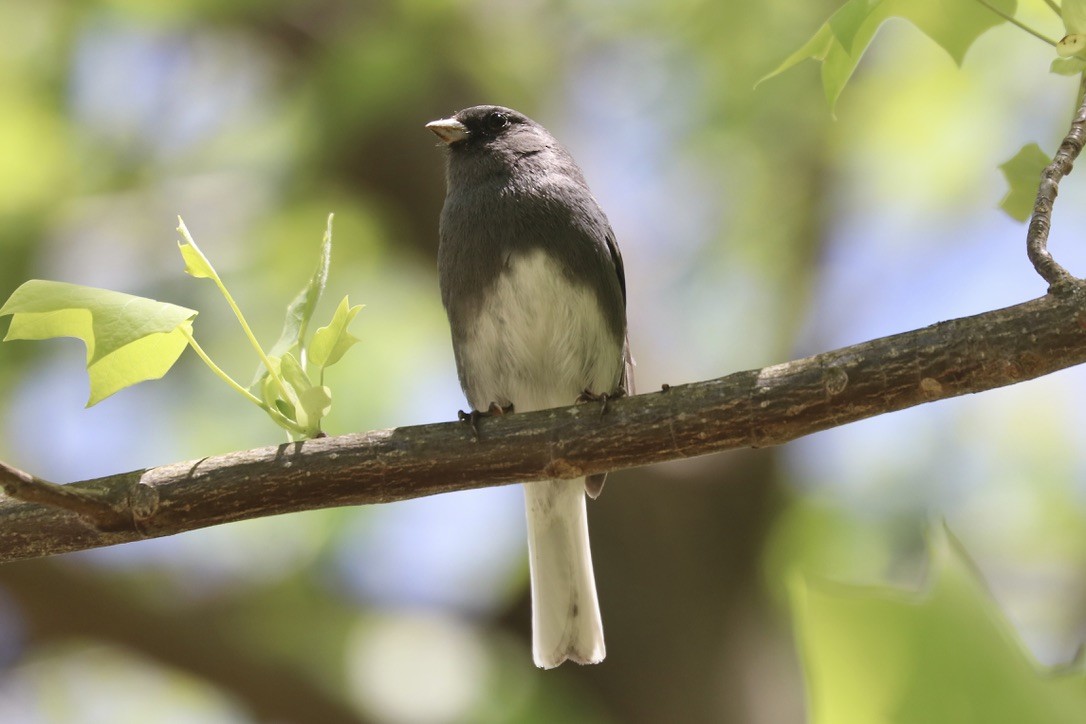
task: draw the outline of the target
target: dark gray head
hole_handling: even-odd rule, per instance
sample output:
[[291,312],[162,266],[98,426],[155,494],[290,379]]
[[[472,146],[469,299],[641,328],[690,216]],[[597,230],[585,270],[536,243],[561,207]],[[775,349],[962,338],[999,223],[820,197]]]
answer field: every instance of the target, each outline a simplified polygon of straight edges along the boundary
[[462,110],[450,117],[428,123],[426,127],[435,133],[448,147],[450,174],[487,175],[550,169],[561,171],[583,181],[579,169],[559,142],[542,126],[519,112],[502,106],[482,105]]
[[489,150],[508,150],[528,153],[556,145],[556,141],[543,127],[517,111],[505,107],[490,105],[481,105],[462,110],[448,118],[431,122],[426,125],[456,154],[480,153]]

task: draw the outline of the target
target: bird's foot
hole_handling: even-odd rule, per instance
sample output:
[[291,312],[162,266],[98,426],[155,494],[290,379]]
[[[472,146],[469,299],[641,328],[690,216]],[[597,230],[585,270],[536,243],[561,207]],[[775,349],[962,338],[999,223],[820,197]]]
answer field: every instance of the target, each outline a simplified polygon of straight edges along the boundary
[[469,413],[462,410],[458,410],[458,419],[462,422],[468,422],[471,427],[475,442],[479,440],[478,419],[489,416],[499,416],[513,412],[514,408],[512,404],[503,407],[496,402],[491,402],[486,411],[471,410]]
[[602,402],[601,415],[606,414],[610,400],[619,398],[626,396],[627,392],[623,387],[619,386],[612,393],[594,393],[586,388],[576,399],[574,404],[584,404],[590,402]]

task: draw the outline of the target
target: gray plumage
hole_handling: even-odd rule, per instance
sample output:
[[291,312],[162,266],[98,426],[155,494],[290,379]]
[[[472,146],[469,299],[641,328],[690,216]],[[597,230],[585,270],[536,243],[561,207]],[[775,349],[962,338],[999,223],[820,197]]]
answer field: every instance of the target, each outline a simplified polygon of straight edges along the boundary
[[[626,342],[625,283],[622,261],[610,224],[570,155],[543,127],[516,111],[496,106],[477,106],[427,125],[447,144],[447,195],[441,215],[438,263],[442,299],[448,314],[460,382],[473,409],[485,411],[493,402],[522,412],[572,404],[582,392],[613,395],[621,388],[629,389],[629,358]],[[537,665],[549,668],[569,659],[585,664],[603,660],[604,648],[588,543],[583,481],[538,482],[525,486],[533,596],[533,650]],[[599,475],[586,483],[593,497],[601,491],[603,480]]]

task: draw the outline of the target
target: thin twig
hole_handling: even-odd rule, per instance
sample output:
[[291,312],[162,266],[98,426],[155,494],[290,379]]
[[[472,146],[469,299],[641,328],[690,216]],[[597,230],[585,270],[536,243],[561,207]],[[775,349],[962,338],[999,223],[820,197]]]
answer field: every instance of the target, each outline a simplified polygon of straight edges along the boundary
[[1074,162],[1082,150],[1086,134],[1086,99],[1081,99],[1069,132],[1061,144],[1052,161],[1042,172],[1037,196],[1027,234],[1027,254],[1037,273],[1049,283],[1051,290],[1055,291],[1076,280],[1069,272],[1054,260],[1047,248],[1053,208],[1061,179],[1072,171]]
[[53,483],[39,478],[10,466],[0,460],[0,485],[7,495],[22,501],[66,510],[77,514],[88,523],[101,530],[114,530],[121,515],[109,502],[106,496],[95,490]]
[[985,0],[977,0],[977,2],[995,14],[1024,31],[1049,45],[1055,47],[1058,42],[1050,38],[1037,31],[1008,14],[1000,10]]

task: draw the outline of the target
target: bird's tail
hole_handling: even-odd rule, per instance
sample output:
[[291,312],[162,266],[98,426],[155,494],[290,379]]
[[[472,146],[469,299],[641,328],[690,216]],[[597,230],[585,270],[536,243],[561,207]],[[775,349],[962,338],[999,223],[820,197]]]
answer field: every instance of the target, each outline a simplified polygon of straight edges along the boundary
[[540,668],[554,668],[567,659],[582,664],[599,663],[605,656],[605,646],[589,544],[584,479],[535,482],[524,485],[528,528],[533,624],[533,659]]

